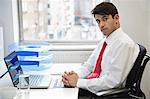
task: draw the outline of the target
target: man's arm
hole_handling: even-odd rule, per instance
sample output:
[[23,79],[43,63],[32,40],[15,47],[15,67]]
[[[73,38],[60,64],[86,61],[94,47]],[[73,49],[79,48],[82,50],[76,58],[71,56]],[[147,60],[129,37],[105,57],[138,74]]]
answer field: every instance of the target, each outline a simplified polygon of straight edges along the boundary
[[101,48],[103,41],[103,40],[98,44],[97,48],[94,49],[94,50],[88,59],[80,68],[75,71],[78,75],[80,78],[86,78],[89,74],[90,76],[90,74],[93,70],[95,67],[96,62]]

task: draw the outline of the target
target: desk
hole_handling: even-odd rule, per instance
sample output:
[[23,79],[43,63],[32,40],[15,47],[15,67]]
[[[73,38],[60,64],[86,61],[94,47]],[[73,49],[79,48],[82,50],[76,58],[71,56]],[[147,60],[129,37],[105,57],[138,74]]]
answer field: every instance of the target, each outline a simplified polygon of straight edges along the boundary
[[[51,89],[53,88],[49,88],[47,89],[30,89],[30,98],[28,99],[78,99],[78,88],[55,88]],[[79,63],[57,63],[53,65],[50,69],[38,72],[38,73],[34,71],[33,71],[27,73],[31,74],[29,73],[34,74],[32,73],[36,74],[34,73],[39,74],[63,74],[64,71],[68,71],[78,69],[76,68],[80,68],[78,67],[82,65]],[[9,78],[10,80],[10,77]]]
[[31,89],[30,92],[30,98],[28,99],[78,99],[78,88],[54,88],[52,89]]

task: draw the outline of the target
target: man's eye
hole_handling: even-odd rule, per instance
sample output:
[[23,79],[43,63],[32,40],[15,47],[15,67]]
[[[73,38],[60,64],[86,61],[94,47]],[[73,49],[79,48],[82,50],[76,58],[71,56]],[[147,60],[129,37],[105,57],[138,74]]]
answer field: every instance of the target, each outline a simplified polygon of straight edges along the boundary
[[101,21],[97,19],[96,21],[99,25],[100,22]]
[[109,18],[105,17],[104,16],[103,21],[107,21],[107,19]]

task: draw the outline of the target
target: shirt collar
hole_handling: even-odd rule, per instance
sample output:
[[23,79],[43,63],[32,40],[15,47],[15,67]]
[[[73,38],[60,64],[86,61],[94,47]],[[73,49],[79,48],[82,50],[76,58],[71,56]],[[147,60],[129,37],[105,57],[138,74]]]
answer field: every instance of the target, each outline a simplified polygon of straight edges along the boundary
[[111,44],[114,40],[118,38],[118,36],[122,33],[122,29],[120,28],[117,29],[108,36],[107,39],[105,36],[105,40],[107,44],[107,45]]

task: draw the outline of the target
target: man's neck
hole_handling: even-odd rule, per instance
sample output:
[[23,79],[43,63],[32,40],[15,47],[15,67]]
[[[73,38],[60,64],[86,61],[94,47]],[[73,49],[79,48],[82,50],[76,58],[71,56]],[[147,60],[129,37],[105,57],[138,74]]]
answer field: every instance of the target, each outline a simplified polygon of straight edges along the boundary
[[118,27],[111,32],[107,37],[106,35],[106,38],[110,36],[109,35],[110,35],[115,31],[120,28],[120,24]]

